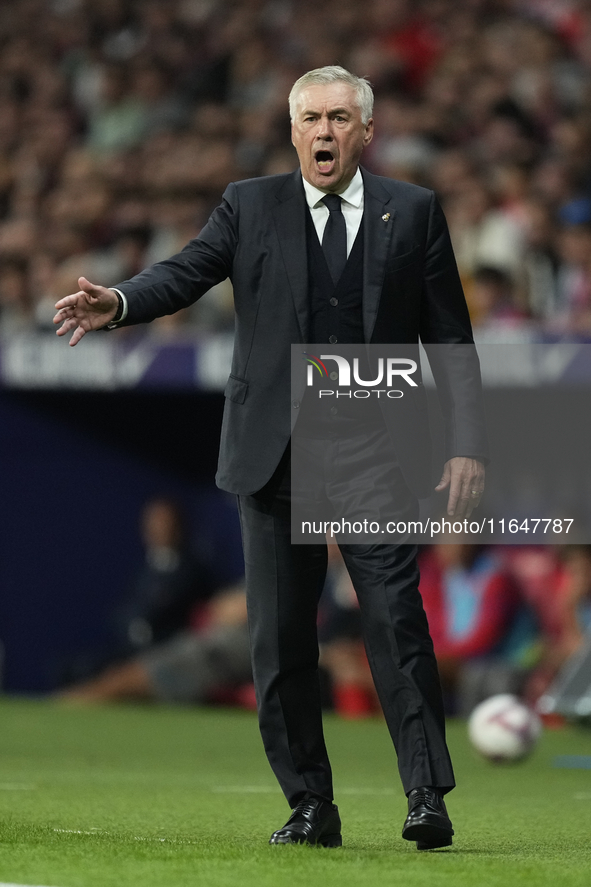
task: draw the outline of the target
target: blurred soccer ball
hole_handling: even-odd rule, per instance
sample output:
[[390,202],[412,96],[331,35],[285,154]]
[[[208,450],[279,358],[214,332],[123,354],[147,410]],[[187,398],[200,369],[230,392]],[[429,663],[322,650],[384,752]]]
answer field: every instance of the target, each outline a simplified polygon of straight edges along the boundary
[[509,762],[524,759],[532,750],[541,732],[541,722],[535,713],[512,694],[498,694],[477,705],[470,716],[468,724],[469,738],[476,750],[492,762]]

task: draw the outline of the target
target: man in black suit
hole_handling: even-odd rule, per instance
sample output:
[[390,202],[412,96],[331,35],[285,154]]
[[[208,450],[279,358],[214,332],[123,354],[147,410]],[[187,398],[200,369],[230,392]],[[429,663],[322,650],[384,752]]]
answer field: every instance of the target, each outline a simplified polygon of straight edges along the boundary
[[[251,644],[261,731],[268,759],[294,812],[284,827],[272,834],[271,843],[341,844],[340,819],[333,801],[332,776],[323,737],[317,663],[316,609],[326,570],[326,544],[291,545],[289,443],[301,402],[290,395],[290,344],[311,342],[350,343],[450,344],[472,343],[470,323],[443,215],[432,191],[371,175],[359,168],[360,154],[373,138],[372,95],[369,83],[336,66],[311,71],[296,82],[290,95],[293,140],[301,166],[295,173],[232,183],[201,233],[179,254],[108,290],[80,278],[80,291],[57,302],[58,336],[73,331],[70,344],[75,345],[88,330],[146,322],[185,307],[227,276],[233,281],[236,311],[236,339],[231,374],[228,380],[217,483],[238,496],[243,531]],[[359,599],[370,665],[397,754],[402,782],[410,804],[402,835],[424,850],[451,845],[453,830],[442,798],[455,784],[447,747],[438,672],[419,593],[415,545],[341,545]],[[486,443],[476,404],[479,384],[478,363],[471,358],[459,369],[434,355],[430,362],[448,415],[447,459],[438,489],[449,488],[448,513],[463,520],[478,503],[483,490]],[[428,493],[425,477],[412,470],[408,454],[417,448],[429,459],[422,387],[403,436],[375,415],[375,445],[387,459],[399,514],[414,514],[417,496]],[[335,417],[352,448],[363,452],[364,436],[343,417]]]

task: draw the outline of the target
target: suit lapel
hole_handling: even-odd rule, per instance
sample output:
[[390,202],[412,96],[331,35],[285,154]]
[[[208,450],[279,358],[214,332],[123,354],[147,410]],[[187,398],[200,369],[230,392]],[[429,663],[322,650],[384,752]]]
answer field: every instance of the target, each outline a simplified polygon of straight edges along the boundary
[[392,197],[381,184],[378,178],[362,170],[364,185],[364,259],[363,282],[363,324],[365,341],[369,343],[371,340],[377,316],[385,272],[387,258],[390,248],[394,226],[395,210],[391,203]]
[[283,260],[287,274],[300,331],[301,342],[307,342],[309,325],[308,280],[306,232],[306,215],[307,207],[299,169],[283,182],[276,195],[277,203],[273,211],[273,215]]

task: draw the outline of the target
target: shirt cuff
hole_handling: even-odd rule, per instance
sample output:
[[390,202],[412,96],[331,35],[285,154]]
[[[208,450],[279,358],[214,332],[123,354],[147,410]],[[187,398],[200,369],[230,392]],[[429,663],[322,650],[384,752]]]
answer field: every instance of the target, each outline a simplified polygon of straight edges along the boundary
[[126,317],[128,313],[128,303],[126,297],[119,289],[112,287],[111,290],[117,294],[121,301],[120,308],[120,316],[115,315],[115,319],[108,324],[106,328],[109,329],[115,329]]

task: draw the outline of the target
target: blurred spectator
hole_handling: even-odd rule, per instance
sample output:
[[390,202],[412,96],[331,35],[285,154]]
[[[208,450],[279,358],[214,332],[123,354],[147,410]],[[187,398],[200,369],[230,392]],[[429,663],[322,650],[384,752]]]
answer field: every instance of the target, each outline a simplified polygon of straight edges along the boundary
[[87,143],[92,151],[105,153],[119,151],[138,145],[148,130],[148,103],[131,87],[126,69],[122,66],[112,64],[103,69],[101,74],[98,100],[88,116],[88,126]]
[[522,586],[536,610],[541,628],[539,658],[529,677],[525,688],[526,698],[533,704],[543,695],[562,667],[581,649],[591,630],[591,545],[569,545],[557,547],[553,552],[535,547],[530,550],[524,549],[510,554],[516,574],[521,573]]
[[567,657],[580,648],[586,635],[591,627],[591,545],[574,545],[565,547],[562,553],[562,560],[564,571],[559,595],[561,599],[561,609],[564,617],[563,628],[562,656]]
[[107,668],[94,678],[77,684],[57,694],[58,698],[79,703],[101,703],[136,700],[145,700],[169,703],[203,703],[221,700],[225,702],[239,702],[253,706],[253,693],[247,692],[251,681],[251,670],[244,587],[235,587],[218,592],[201,614],[199,628],[179,630],[168,640],[155,644],[145,651]]
[[168,499],[155,499],[148,502],[143,510],[141,518],[141,530],[145,551],[145,560],[135,579],[131,593],[118,611],[118,622],[122,639],[122,646],[126,645],[130,649],[149,646],[167,639],[186,625],[196,605],[204,603],[213,594],[213,584],[205,566],[198,561],[188,545],[185,522],[178,505]]
[[16,258],[8,259],[0,262],[0,321],[4,333],[9,334],[21,331],[29,325],[31,320],[31,314],[27,281],[27,265],[25,260]]
[[250,665],[244,589],[240,586],[215,593],[207,568],[197,560],[188,547],[182,513],[173,501],[162,498],[149,501],[142,512],[141,531],[145,549],[145,560],[136,577],[131,592],[118,607],[115,616],[115,641],[106,666],[104,662],[93,677],[83,676],[57,694],[61,698],[82,702],[100,702],[146,699],[170,702],[206,702],[222,689],[226,691],[250,682]]
[[527,306],[534,318],[543,322],[548,320],[554,312],[557,301],[559,259],[557,249],[556,225],[549,202],[540,197],[532,197],[524,204],[524,256],[522,281],[527,295]]
[[559,213],[558,253],[560,262],[558,270],[556,301],[547,316],[549,328],[553,331],[572,336],[585,335],[591,328],[591,199],[582,197],[572,200],[561,207]]
[[510,275],[504,271],[494,267],[480,266],[474,272],[470,296],[470,301],[473,317],[473,328],[475,343],[480,344],[517,343],[532,340],[534,328],[531,322],[518,307],[514,291],[514,285]]
[[84,679],[101,669],[108,663],[123,661],[132,655],[166,641],[184,629],[214,593],[214,585],[208,568],[194,555],[186,535],[186,524],[181,510],[174,501],[164,498],[157,498],[147,502],[143,509],[140,520],[140,529],[144,550],[144,558],[127,593],[117,606],[113,614],[110,643],[107,649],[100,652],[90,650],[80,654],[68,667],[65,679],[70,681]]
[[522,238],[520,225],[493,202],[493,194],[482,178],[474,178],[464,181],[456,194],[447,201],[447,212],[451,235],[459,269],[467,290],[466,297],[470,305],[470,287],[475,270],[481,266],[496,267],[508,273],[516,273],[519,266],[522,249]]

